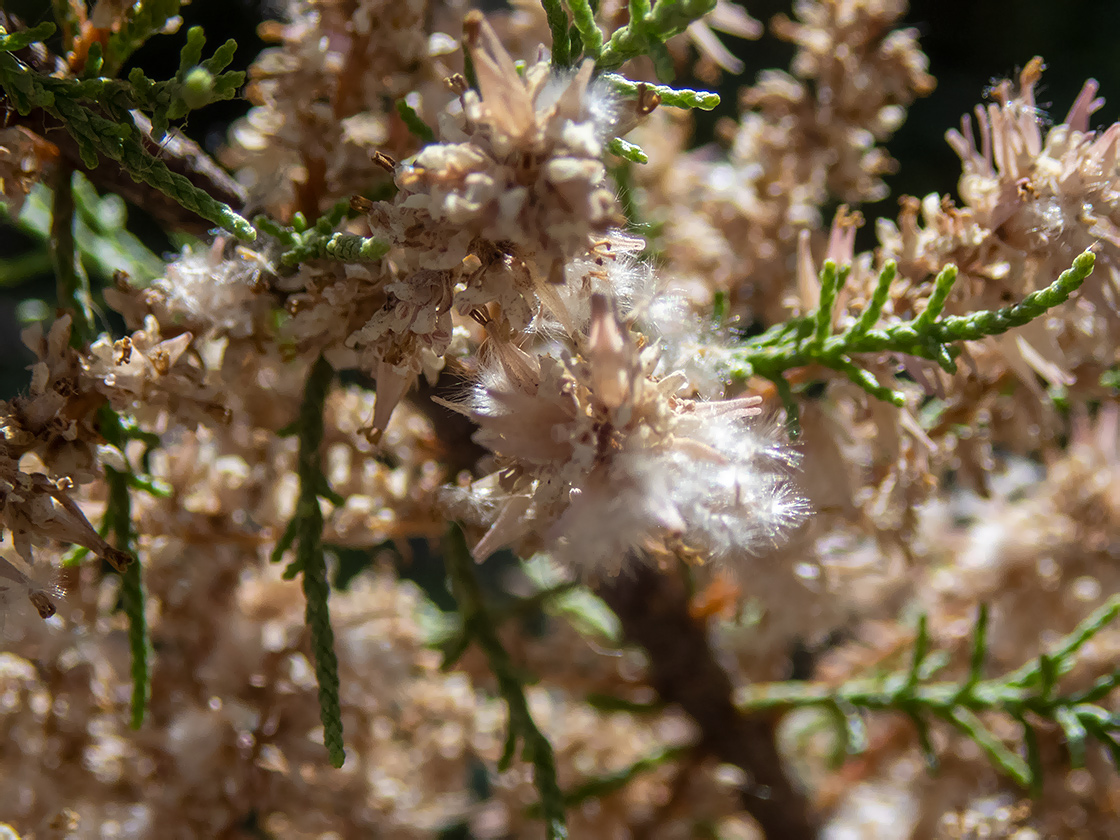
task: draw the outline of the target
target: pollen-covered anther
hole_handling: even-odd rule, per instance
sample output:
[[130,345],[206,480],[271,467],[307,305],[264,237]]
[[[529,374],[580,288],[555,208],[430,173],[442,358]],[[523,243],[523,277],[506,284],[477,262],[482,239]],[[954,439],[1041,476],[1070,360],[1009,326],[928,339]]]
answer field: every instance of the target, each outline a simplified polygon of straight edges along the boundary
[[352,195],[349,200],[349,205],[351,210],[356,213],[369,213],[373,207],[373,202],[363,196],[357,195]]
[[371,156],[372,162],[389,173],[395,173],[397,166],[396,161],[388,155],[380,151],[376,151]]
[[36,609],[40,617],[44,620],[50,618],[56,614],[56,608],[54,604],[46,593],[41,591],[31,591],[29,594],[29,600]]
[[636,109],[639,116],[645,117],[653,113],[661,103],[662,99],[660,94],[656,91],[652,89],[645,83],[640,83],[638,87],[638,97]]
[[126,364],[130,361],[133,347],[130,338],[126,336],[114,343],[114,349],[118,352],[115,361],[117,365],[122,365]]
[[446,86],[458,96],[462,96],[470,87],[468,82],[462,74],[455,73],[445,79]]

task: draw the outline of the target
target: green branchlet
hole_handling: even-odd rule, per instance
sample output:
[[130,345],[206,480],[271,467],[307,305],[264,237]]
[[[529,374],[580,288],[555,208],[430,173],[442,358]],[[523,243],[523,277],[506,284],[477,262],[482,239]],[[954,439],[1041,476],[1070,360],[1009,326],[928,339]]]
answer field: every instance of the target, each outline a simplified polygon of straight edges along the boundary
[[434,142],[435,134],[432,128],[425,123],[416,111],[404,98],[396,100],[396,109],[399,115],[412,134],[425,144]]
[[720,97],[716,93],[686,89],[678,89],[667,86],[635,82],[613,73],[603,75],[618,94],[624,97],[637,97],[642,89],[659,96],[661,105],[689,109],[712,110],[720,104]]
[[569,24],[568,16],[560,0],[541,0],[552,37],[552,53],[551,58],[553,65],[560,67],[566,67],[571,64],[572,58],[570,47]]
[[57,300],[60,309],[70,312],[72,317],[71,344],[79,348],[84,347],[92,338],[94,318],[89,280],[75,246],[75,205],[73,189],[74,172],[70,166],[60,165],[54,177],[54,187],[49,234],[51,255],[56,281]]
[[[837,723],[838,740],[850,755],[858,752],[850,737],[852,729],[863,727],[858,714],[869,711],[903,712],[916,724],[920,745],[932,770],[937,762],[928,732],[931,720],[945,721],[979,746],[992,762],[1021,786],[1037,793],[1041,787],[1043,768],[1038,751],[1034,720],[1053,721],[1063,728],[1073,767],[1083,766],[1087,740],[1095,740],[1106,748],[1120,767],[1120,717],[1096,704],[1120,684],[1120,668],[1102,677],[1087,689],[1069,693],[1059,691],[1058,680],[1074,667],[1079,650],[1120,614],[1120,596],[1114,596],[1090,615],[1052,650],[1005,676],[984,680],[983,675],[987,649],[988,611],[982,606],[974,627],[968,674],[962,682],[928,682],[949,657],[931,655],[928,625],[923,616],[919,623],[910,664],[907,670],[880,678],[849,681],[836,688],[794,682],[751,686],[740,691],[736,701],[742,711],[753,714],[814,707],[829,711]],[[1022,724],[1024,736],[1025,758],[996,737],[978,716],[990,713],[1003,713]]]
[[[141,473],[132,468],[124,474],[129,487],[159,498],[167,498],[173,493],[167,484],[151,475],[150,455],[153,450],[159,448],[160,440],[156,434],[140,429],[134,418],[114,412],[107,405],[100,408],[99,425],[102,435],[109,441],[140,441],[144,446],[140,459]],[[93,552],[84,546],[74,545],[65,553],[61,564],[63,568],[74,568],[87,560]],[[110,505],[97,531],[102,540],[108,538],[114,526],[114,522],[122,517],[118,506]],[[130,496],[128,509],[124,510],[123,517],[130,519]],[[124,451],[120,443],[113,443],[117,448]],[[117,501],[124,501],[125,497],[119,496]],[[134,696],[137,691],[134,684]]]
[[[132,688],[130,704],[130,724],[133,729],[139,729],[143,724],[151,694],[150,649],[149,632],[145,614],[146,596],[142,578],[142,568],[140,562],[132,562],[121,576],[121,604],[128,621],[128,638],[130,653]],[[134,542],[130,522],[130,505],[125,499],[128,489],[127,475],[115,474],[111,468],[105,467],[111,505],[117,508],[113,521],[118,549]]]
[[137,49],[153,36],[163,31],[168,24],[180,12],[181,0],[145,0],[145,2],[133,4],[128,10],[119,29],[110,36],[104,62],[104,75],[114,76]]
[[[525,596],[512,599],[510,603],[500,608],[492,608],[489,613],[490,622],[496,628],[510,621],[527,618],[550,602],[575,590],[579,586],[575,582],[565,581]],[[432,645],[442,652],[444,663],[452,663],[458,660],[469,646],[472,640],[471,631],[462,625],[448,627],[448,632],[433,640]]]
[[952,287],[957,277],[957,269],[955,265],[949,264],[939,273],[934,282],[934,288],[925,308],[914,320],[914,327],[917,332],[927,332],[942,311]]
[[794,422],[797,408],[783,373],[793,368],[816,364],[841,372],[874,397],[902,406],[905,395],[881,385],[870,372],[856,364],[852,357],[866,353],[899,353],[930,359],[952,374],[956,369],[957,343],[997,335],[1030,322],[1048,310],[1065,302],[1093,271],[1095,256],[1087,250],[1054,283],[1005,308],[942,318],[942,311],[957,275],[955,266],[947,266],[937,277],[926,308],[911,320],[875,330],[897,269],[893,261],[884,265],[868,307],[849,328],[838,334],[831,333],[836,295],[847,274],[827,260],[820,274],[821,292],[819,308],[806,316],[793,318],[748,341],[731,353],[727,372],[734,377],[762,376],[774,382]]
[[633,163],[644,164],[648,162],[648,155],[638,146],[620,138],[613,138],[607,145],[607,150],[611,153]]
[[541,796],[540,811],[546,823],[547,837],[554,840],[567,837],[565,818],[565,798],[558,784],[555,760],[551,744],[536,726],[529,709],[522,682],[509,655],[500,642],[495,624],[473,570],[474,564],[461,529],[453,524],[447,535],[445,557],[453,592],[458,602],[463,628],[459,644],[445,656],[444,668],[450,668],[472,640],[476,642],[487,657],[491,669],[497,680],[499,691],[507,705],[509,717],[507,737],[498,769],[504,770],[509,767],[517,751],[518,740],[522,743],[522,758],[533,765],[535,783]]
[[[145,609],[146,599],[140,562],[134,560],[121,575],[121,606],[128,620],[128,637],[131,660],[132,691],[130,725],[138,730],[143,723],[151,693],[150,655],[151,649]],[[134,476],[129,472],[120,472],[106,465],[105,471],[108,488],[108,502],[102,524],[104,532],[113,536],[117,548],[135,556],[135,533],[132,526],[130,487]],[[128,424],[106,404],[99,412],[99,430],[106,441],[123,451],[128,434]]]
[[[689,752],[689,747],[666,747],[615,772],[605,774],[589,779],[574,787],[564,794],[565,807],[572,808],[577,807],[589,800],[608,796],[623,789],[639,776],[684,758]],[[539,816],[541,812],[540,805],[533,805],[528,812],[534,816]]]
[[[692,21],[701,17],[715,7],[712,0],[692,5],[697,8],[685,10],[689,4],[664,0],[651,10],[649,0],[630,0],[630,22],[615,32],[604,50],[604,36],[595,21],[595,8],[586,0],[541,0],[552,37],[552,63],[558,67],[568,67],[577,63],[581,57],[595,60],[599,71],[616,69],[631,58],[645,54],[652,60],[657,77],[664,82],[671,81],[675,74],[672,58],[665,44],[666,39],[684,30]],[[698,12],[694,19],[688,16]]]
[[158,82],[149,79],[139,67],[129,72],[127,85],[117,80],[102,79],[90,80],[90,83],[99,83],[105,91],[98,101],[105,102],[110,89],[116,102],[132,102],[131,107],[152,114],[153,139],[161,140],[167,131],[170,120],[182,119],[191,111],[219,101],[233,99],[244,82],[245,73],[239,71],[223,72],[232,61],[237,47],[235,40],[229,39],[208,59],[202,61],[202,51],[205,41],[204,29],[196,26],[189,30],[187,43],[180,55],[180,66],[175,76],[168,81]]
[[[653,85],[635,82],[615,74],[606,74],[605,77],[619,95],[626,97],[636,97],[642,95],[656,94],[661,104],[679,108],[710,110],[716,107],[720,101],[718,94],[687,89],[677,89],[662,85]],[[607,145],[608,151],[631,162],[643,164],[648,162],[648,156],[640,147],[621,138],[613,138]]]
[[630,20],[626,25],[615,31],[599,56],[597,63],[598,68],[604,70],[614,70],[630,59],[640,55],[650,55],[658,67],[659,77],[663,79],[665,49],[664,44],[667,39],[683,31],[692,23],[715,9],[715,0],[659,0],[651,7],[649,0],[629,0]]
[[338,496],[330,492],[322,469],[320,449],[324,433],[323,409],[335,373],[327,361],[320,356],[309,371],[298,418],[293,428],[299,439],[297,466],[300,488],[295,512],[272,555],[272,562],[278,562],[291,547],[295,546],[296,558],[285,568],[284,577],[289,580],[300,574],[306,601],[305,619],[309,630],[319,692],[320,718],[324,728],[324,741],[332,766],[341,767],[345,760],[340,700],[340,677],[328,602],[330,588],[328,583],[322,537],[324,521],[320,500],[324,495],[338,502]]
[[22,50],[35,43],[40,43],[51,37],[55,31],[55,25],[49,22],[44,22],[32,28],[21,31],[9,33],[0,26],[0,52],[12,52]]
[[383,257],[390,249],[389,243],[376,237],[366,237],[334,231],[336,227],[345,219],[349,211],[348,202],[341,202],[314,222],[310,222],[299,212],[294,215],[291,226],[285,227],[264,216],[255,217],[254,223],[263,231],[278,240],[283,249],[279,257],[279,263],[285,267],[293,267],[302,262],[313,259],[327,259],[351,262],[375,261]]
[[878,322],[881,317],[884,306],[889,296],[890,286],[895,279],[897,270],[896,263],[892,260],[886,263],[878,276],[876,287],[866,308],[860,315],[855,324],[850,327],[846,334],[852,339],[861,337],[871,330]]
[[821,292],[819,305],[814,317],[814,329],[811,346],[818,349],[823,346],[825,340],[831,332],[831,321],[834,307],[841,280],[841,275],[834,262],[830,260],[825,263],[820,275]]
[[[124,201],[114,194],[100,196],[90,182],[80,173],[75,173],[71,187],[75,207],[74,222],[74,246],[83,264],[92,274],[104,280],[110,280],[117,270],[124,270],[133,285],[145,285],[164,272],[164,262],[127,229],[127,213]],[[12,222],[23,232],[47,245],[51,244],[52,208],[55,200],[53,193],[44,183],[35,185],[25,202],[22,211]],[[5,282],[17,280],[20,275],[13,266],[12,274],[0,267],[0,276]],[[35,266],[29,265],[26,270],[30,271]]]
[[[75,245],[75,178],[71,167],[60,166],[56,179],[49,231],[50,250],[56,276],[59,306],[72,314],[71,343],[78,348],[86,347],[93,337],[93,310],[88,280]],[[131,562],[121,576],[121,604],[128,621],[128,636],[131,659],[132,689],[130,723],[134,729],[140,728],[145,717],[150,695],[150,645],[145,609],[146,600],[140,562]],[[135,533],[132,525],[130,488],[137,480],[131,471],[121,472],[106,465],[105,472],[108,489],[108,501],[102,523],[102,537],[111,536],[117,549],[135,556]],[[120,416],[105,404],[98,414],[99,431],[106,441],[122,451],[127,437],[125,425]]]
[[[572,16],[573,28],[579,39],[579,47],[584,57],[596,60],[600,58],[604,42],[603,34],[595,21],[595,10],[589,0],[566,0],[566,4]],[[573,58],[580,53],[573,49]]]
[[[92,169],[98,165],[100,155],[116,162],[136,180],[142,181],[171,197],[187,209],[249,241],[256,237],[249,222],[182,176],[171,171],[164,162],[144,149],[141,133],[127,111],[137,103],[151,106],[154,98],[161,104],[154,115],[166,117],[184,101],[181,96],[171,102],[171,88],[154,85],[141,94],[132,86],[113,79],[59,79],[38,74],[20,62],[11,52],[49,36],[54,26],[44,24],[31,30],[9,34],[0,29],[0,85],[12,106],[23,116],[39,108],[60,121],[76,142],[85,165]],[[213,94],[224,96],[235,73],[214,78]],[[233,52],[224,47],[209,61],[228,62]],[[111,120],[90,106],[102,107],[116,118]],[[164,98],[169,100],[163,110]]]
[[234,98],[246,75],[241,71],[222,72],[232,62],[237,43],[231,39],[217,49],[211,59],[201,60],[206,37],[200,26],[189,29],[187,43],[180,54],[179,70],[171,80],[159,82],[149,79],[139,67],[130,71],[127,82],[96,74],[100,61],[100,54],[93,50],[82,80],[56,80],[70,83],[65,95],[71,98],[97,103],[118,123],[131,123],[129,111],[138,110],[151,115],[153,140],[162,140],[171,120],[181,119],[191,111],[216,102]]

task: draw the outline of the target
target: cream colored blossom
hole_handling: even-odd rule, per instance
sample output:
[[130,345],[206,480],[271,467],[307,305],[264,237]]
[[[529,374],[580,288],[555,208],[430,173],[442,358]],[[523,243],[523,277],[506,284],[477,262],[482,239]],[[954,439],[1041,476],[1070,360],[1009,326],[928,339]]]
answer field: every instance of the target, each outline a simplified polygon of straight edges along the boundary
[[[297,210],[314,219],[340,200],[384,183],[384,172],[371,158],[375,151],[403,157],[416,151],[416,138],[402,127],[390,103],[407,96],[430,123],[448,98],[443,80],[458,68],[457,40],[446,34],[462,31],[462,9],[456,0],[432,5],[420,0],[361,0],[355,3],[298,1],[285,4],[285,22],[270,21],[261,28],[264,39],[279,44],[262,51],[250,69],[247,96],[255,107],[233,126],[225,159],[247,187],[255,204],[284,219]],[[443,36],[433,37],[429,27]]]
[[80,507],[69,495],[73,485],[66,479],[53,481],[41,473],[26,473],[21,471],[16,461],[0,454],[0,524],[10,532],[14,547],[24,562],[33,567],[35,560],[32,546],[50,541],[84,546],[122,570],[131,560],[128,554],[109,545],[95,530]]
[[44,168],[58,157],[58,150],[50,143],[23,127],[0,128],[0,194],[9,213],[13,218],[18,216],[32,187],[44,177]]
[[934,83],[913,29],[901,26],[906,4],[897,0],[807,0],[794,4],[793,18],[778,14],[771,26],[777,36],[797,46],[791,70],[764,70],[754,85],[740,90],[741,119],[724,125],[721,139],[727,147],[726,155],[709,146],[689,151],[687,123],[676,127],[668,108],[654,114],[649,132],[637,129],[635,140],[650,153],[650,164],[635,171],[635,180],[650,192],[645,216],[666,220],[661,243],[668,275],[705,308],[716,291],[727,294],[730,312],[769,325],[786,319],[790,276],[800,230],[809,229],[819,243],[828,220],[821,211],[831,200],[855,204],[882,199],[888,192],[883,177],[896,167],[883,145],[898,129],[911,102],[932,92]]
[[575,75],[555,73],[546,61],[535,62],[522,77],[487,22],[479,16],[470,19],[468,44],[479,81],[479,91],[461,90],[458,113],[445,112],[440,119],[441,142],[429,145],[396,169],[397,197],[393,203],[374,205],[370,226],[397,246],[391,256],[395,277],[383,287],[387,299],[379,311],[347,341],[375,358],[379,395],[375,429],[383,428],[394,405],[421,369],[423,351],[442,357],[452,337],[451,311],[465,315],[477,309],[515,331],[526,328],[541,306],[557,307],[557,293],[549,287],[564,282],[568,267],[594,250],[608,231],[622,223],[601,159],[605,142],[617,119],[612,99],[601,83],[591,82],[592,64],[588,61]]
[[0,404],[0,423],[4,452],[17,459],[33,451],[53,476],[84,484],[98,475],[96,449],[104,441],[96,428],[96,413],[104,404],[135,414],[142,423],[154,423],[162,412],[173,411],[178,417],[192,417],[194,422],[222,420],[226,416],[215,387],[206,382],[205,370],[187,354],[193,338],[188,331],[164,340],[155,317],[147,315],[143,328],[113,342],[106,334],[96,339],[85,354],[70,347],[71,319],[67,314],[54,322],[45,336],[37,323],[23,332],[24,343],[41,359],[33,365],[30,392]]
[[786,471],[796,459],[786,448],[746,427],[742,421],[758,413],[757,400],[746,398],[707,403],[677,396],[687,382],[681,373],[653,377],[659,354],[655,345],[640,349],[637,337],[618,317],[608,297],[598,293],[591,298],[590,324],[573,349],[533,355],[499,339],[491,345],[495,360],[466,404],[452,405],[479,423],[478,441],[497,454],[497,470],[451,504],[456,511],[481,513],[491,528],[473,551],[480,560],[502,546],[513,545],[522,555],[545,547],[570,567],[586,573],[613,573],[636,555],[672,556],[739,566],[747,556],[781,540],[786,530],[800,520],[805,509],[791,487]]
[[961,272],[953,299],[966,298],[970,308],[998,308],[1010,294],[1018,298],[1050,283],[1076,255],[1094,244],[1098,250],[1098,270],[1104,269],[1110,282],[1087,284],[1085,293],[1098,310],[1095,314],[1115,322],[1117,277],[1120,270],[1120,195],[1116,145],[1120,138],[1120,123],[1097,133],[1089,128],[1089,117],[1102,106],[1094,80],[1086,83],[1063,122],[1044,131],[1034,92],[1044,67],[1037,57],[1024,68],[1015,87],[1007,80],[993,89],[995,101],[962,118],[961,129],[947,132],[947,141],[962,159],[963,170],[959,185],[962,207],[934,194],[905,206],[898,225],[880,219],[878,231],[886,253],[898,259],[901,272],[912,277],[935,272],[948,260],[957,264]]
[[141,296],[155,308],[160,322],[166,325],[182,324],[197,332],[209,329],[242,338],[259,330],[259,323],[267,310],[267,298],[261,294],[261,273],[267,266],[262,258],[242,246],[231,247],[228,239],[219,236],[209,248],[185,248],[177,260],[169,263],[163,276],[156,279]]
[[28,452],[35,452],[53,476],[64,476],[77,483],[85,483],[93,479],[97,472],[94,448],[93,412],[103,399],[83,388],[81,357],[69,345],[71,318],[67,315],[54,322],[46,336],[38,324],[23,332],[23,341],[40,359],[31,367],[32,378],[28,392],[0,404],[0,430],[3,434],[3,447],[5,454],[17,460]]
[[51,596],[57,594],[48,586],[28,575],[5,558],[0,557],[0,636],[3,632],[6,615],[13,601],[20,597],[26,598],[35,608],[41,618],[46,619],[55,615],[57,609]]
[[602,157],[607,133],[616,119],[610,93],[598,82],[591,82],[592,64],[587,61],[574,76],[557,75],[545,61],[526,67],[524,78],[514,68],[513,61],[483,18],[477,17],[468,43],[478,76],[479,91],[466,90],[461,93],[461,114],[445,114],[440,123],[441,143],[427,146],[397,173],[396,182],[402,193],[397,202],[404,209],[422,211],[433,222],[514,248],[519,257],[537,265],[552,282],[562,281],[564,263],[585,253],[603,233],[621,222],[612,190],[607,187]]

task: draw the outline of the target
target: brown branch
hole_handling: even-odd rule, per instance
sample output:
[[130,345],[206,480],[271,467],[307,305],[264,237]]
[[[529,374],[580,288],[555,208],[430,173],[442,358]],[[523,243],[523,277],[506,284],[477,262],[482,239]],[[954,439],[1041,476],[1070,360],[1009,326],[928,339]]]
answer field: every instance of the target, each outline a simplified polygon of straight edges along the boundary
[[817,836],[818,823],[805,796],[797,790],[785,774],[777,749],[773,719],[741,714],[733,704],[731,680],[715,659],[704,625],[689,615],[687,592],[679,576],[657,572],[641,561],[635,561],[630,570],[599,586],[597,592],[618,615],[626,638],[649,652],[651,682],[664,702],[679,704],[697,723],[701,731],[700,749],[724,762],[740,767],[750,780],[741,791],[742,804],[771,840],[811,840]]

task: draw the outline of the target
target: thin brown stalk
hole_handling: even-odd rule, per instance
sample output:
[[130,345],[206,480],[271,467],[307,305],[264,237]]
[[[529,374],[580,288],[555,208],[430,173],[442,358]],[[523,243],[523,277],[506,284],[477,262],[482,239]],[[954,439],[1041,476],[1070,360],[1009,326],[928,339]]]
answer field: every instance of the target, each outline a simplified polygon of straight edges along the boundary
[[748,781],[741,790],[742,807],[755,819],[770,840],[810,840],[818,835],[818,822],[805,796],[796,788],[784,771],[776,743],[774,719],[768,716],[750,716],[740,713],[733,704],[731,680],[716,660],[703,623],[689,615],[688,596],[682,581],[677,575],[658,572],[642,562],[634,562],[631,571],[604,582],[596,591],[618,615],[626,638],[649,652],[651,684],[665,702],[678,704],[697,724],[701,730],[700,750],[745,771]]

